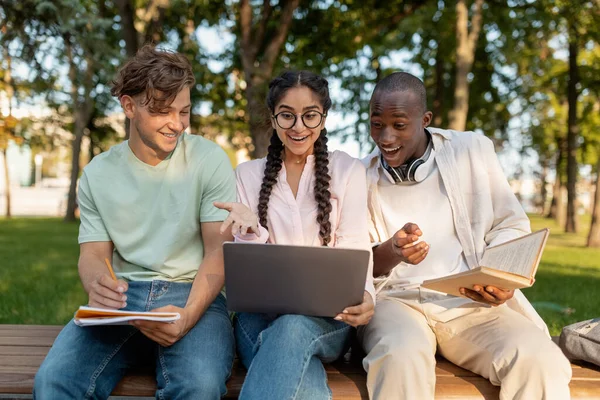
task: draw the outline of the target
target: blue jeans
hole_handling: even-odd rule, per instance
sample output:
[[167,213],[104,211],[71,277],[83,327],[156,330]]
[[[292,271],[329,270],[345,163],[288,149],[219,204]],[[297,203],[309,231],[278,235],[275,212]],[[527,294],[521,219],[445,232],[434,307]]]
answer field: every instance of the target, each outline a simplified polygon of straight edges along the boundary
[[240,399],[275,399],[279,400],[296,399],[318,400],[331,398],[331,392],[327,384],[327,376],[322,362],[331,362],[343,355],[348,350],[352,329],[349,325],[331,318],[323,318],[298,315],[285,315],[277,316],[254,313],[237,313],[235,319],[234,328],[239,358],[248,370],[240,395]]
[[[34,385],[34,399],[106,399],[129,368],[149,366],[155,370],[157,383],[156,399],[218,399],[226,393],[226,381],[229,377],[235,353],[232,325],[227,312],[225,298],[220,293],[195,326],[182,338],[171,347],[163,347],[150,340],[135,328],[129,325],[113,326],[79,327],[72,321],[62,330],[36,375]],[[127,310],[149,310],[168,305],[185,306],[192,284],[161,281],[146,282],[130,282],[127,294]]]

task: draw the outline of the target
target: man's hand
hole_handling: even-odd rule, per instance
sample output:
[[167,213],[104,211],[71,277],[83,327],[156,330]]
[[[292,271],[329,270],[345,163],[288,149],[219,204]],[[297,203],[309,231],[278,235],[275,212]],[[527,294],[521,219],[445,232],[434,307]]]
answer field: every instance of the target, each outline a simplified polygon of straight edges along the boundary
[[392,236],[392,250],[396,255],[401,257],[401,261],[410,264],[417,264],[424,260],[428,253],[429,245],[425,242],[413,243],[417,242],[422,235],[422,232],[416,223],[407,223]]
[[372,317],[374,313],[374,305],[373,300],[370,294],[365,291],[363,297],[363,302],[359,305],[345,308],[342,313],[338,314],[335,318],[337,320],[343,321],[352,326],[356,327],[360,325],[364,325],[368,323]]
[[229,211],[229,215],[223,222],[220,229],[220,233],[223,234],[231,224],[231,231],[232,235],[240,234],[243,235],[247,234],[249,230],[257,235],[260,235],[260,230],[257,217],[248,207],[241,203],[233,202],[213,202],[215,207]]
[[127,296],[124,293],[128,290],[128,285],[126,281],[122,280],[115,281],[107,274],[101,274],[90,283],[88,295],[89,296],[88,305],[94,307],[114,309],[118,309],[126,307]]
[[505,303],[508,300],[512,298],[514,294],[514,290],[504,290],[490,285],[486,286],[480,285],[474,285],[472,289],[464,288],[460,288],[460,293],[474,301],[483,303],[494,306],[498,306]]
[[173,323],[168,323],[152,321],[138,320],[131,321],[130,324],[138,329],[146,336],[163,347],[170,347],[187,334],[187,332],[192,328],[188,324],[188,319],[186,309],[170,305],[152,310],[154,312],[180,312],[181,318]]

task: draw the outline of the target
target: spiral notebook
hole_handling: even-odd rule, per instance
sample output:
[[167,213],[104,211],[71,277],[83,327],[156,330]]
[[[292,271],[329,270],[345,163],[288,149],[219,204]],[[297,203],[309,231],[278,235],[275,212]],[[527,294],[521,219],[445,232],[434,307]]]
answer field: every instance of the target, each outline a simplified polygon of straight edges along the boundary
[[129,321],[136,320],[142,320],[155,321],[167,323],[172,323],[180,319],[180,313],[152,312],[143,312],[105,309],[86,306],[80,306],[74,316],[74,323],[79,326],[114,325],[127,325]]

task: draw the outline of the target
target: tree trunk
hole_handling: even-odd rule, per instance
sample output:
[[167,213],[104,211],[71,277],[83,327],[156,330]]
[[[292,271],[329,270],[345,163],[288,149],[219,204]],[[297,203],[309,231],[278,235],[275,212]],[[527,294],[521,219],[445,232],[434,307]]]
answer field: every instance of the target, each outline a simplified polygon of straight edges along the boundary
[[558,226],[564,226],[566,221],[566,211],[567,189],[564,183],[560,183],[556,205],[556,215],[555,219]]
[[10,176],[8,168],[7,155],[7,149],[2,149],[4,169],[5,173],[5,197],[6,203],[5,214],[6,218],[11,218],[12,214],[11,213],[11,203],[10,180]]
[[92,101],[90,96],[93,74],[93,61],[90,56],[86,58],[86,71],[84,79],[84,86],[83,101],[79,100],[77,80],[77,66],[74,61],[72,46],[69,41],[70,39],[68,36],[65,40],[67,56],[69,60],[69,76],[72,84],[71,93],[73,106],[74,126],[74,138],[72,142],[72,164],[66,214],[64,221],[75,221],[75,213],[77,206],[77,185],[80,169],[80,162],[81,144],[84,134],[84,129],[87,126],[92,115]]
[[[121,25],[123,37],[125,44],[126,53],[128,57],[133,57],[136,53],[139,47],[138,33],[135,27],[135,5],[133,4],[133,0],[117,0],[117,4],[119,9],[119,14],[121,18]],[[125,139],[127,140],[129,137],[130,122],[128,118],[125,118]]]
[[[7,62],[7,67],[4,73],[4,79],[5,89],[7,96],[9,112],[7,116],[12,117],[12,99],[14,94],[14,90],[12,85],[11,64],[11,58],[7,46],[3,46],[3,54]],[[8,138],[11,137],[9,132],[7,136],[6,147],[2,149],[5,174],[5,193],[6,207],[5,214],[6,218],[11,218],[11,186],[9,169],[7,156]]]
[[134,56],[139,48],[138,37],[138,32],[136,31],[134,22],[135,16],[135,5],[133,4],[133,0],[117,0],[117,3],[121,20],[121,25],[123,37],[125,44],[126,54],[130,57]]
[[[271,132],[269,120],[264,104],[267,82],[271,79],[276,61],[286,40],[292,22],[294,10],[298,7],[299,0],[290,0],[285,2],[278,21],[272,21],[272,6],[270,0],[264,0],[259,21],[254,25],[253,20],[253,10],[249,0],[241,0],[239,7],[239,25],[241,33],[240,47],[242,64],[246,86],[245,95],[247,102],[247,110],[249,117],[250,134],[253,142],[254,149],[252,153],[254,158],[264,157],[267,153]],[[267,36],[267,27],[272,23],[276,24],[277,28],[273,34]]]
[[250,87],[246,91],[247,105],[249,116],[249,127],[254,147],[252,154],[254,158],[260,158],[266,156],[272,133],[272,128],[270,124],[269,110],[265,107],[265,99],[267,91],[267,82],[261,82],[259,85]]
[[437,127],[441,127],[443,122],[443,106],[444,84],[443,78],[444,70],[444,62],[440,48],[440,42],[438,42],[438,46],[436,52],[436,57],[435,59],[436,63],[435,68],[435,90],[433,104],[433,126]]
[[471,22],[471,29],[469,32],[469,10],[465,0],[458,0],[456,4],[456,12],[457,16],[456,27],[456,37],[457,38],[455,87],[453,108],[449,114],[449,128],[458,131],[465,131],[469,105],[469,87],[468,76],[472,69],[476,46],[479,36],[482,24],[482,10],[483,0],[475,0],[475,5]]
[[573,233],[577,232],[576,192],[577,172],[578,167],[576,158],[578,145],[579,129],[577,118],[577,101],[578,95],[576,87],[579,79],[579,74],[577,62],[578,50],[578,43],[576,30],[571,26],[569,42],[569,70],[568,93],[568,122],[567,145],[567,190],[568,194],[567,201],[567,212],[565,224],[565,232],[569,232]]
[[555,219],[557,214],[557,204],[559,195],[560,187],[560,177],[557,175],[553,184],[552,195],[552,197],[548,212],[546,215],[546,218],[551,219]]
[[541,164],[542,164],[542,172],[540,178],[540,198],[538,206],[537,204],[540,214],[541,215],[545,215],[546,211],[546,205],[548,198],[548,192],[546,186],[546,181],[548,174],[548,160],[544,159]]
[[591,216],[592,216],[590,228],[587,241],[587,246],[596,248],[600,247],[600,157],[598,157],[596,168],[596,175],[595,192],[593,206]]
[[140,33],[142,44],[151,42],[154,43],[158,43],[163,35],[163,22],[166,10],[170,7],[170,0],[150,0],[145,9],[141,11],[139,20],[137,21],[136,30]]
[[552,198],[548,214],[547,213],[546,218],[557,219],[557,204],[559,196],[561,183],[561,172],[565,149],[565,140],[561,138],[556,138],[556,142],[558,151],[556,158],[555,167],[555,180],[553,185]]

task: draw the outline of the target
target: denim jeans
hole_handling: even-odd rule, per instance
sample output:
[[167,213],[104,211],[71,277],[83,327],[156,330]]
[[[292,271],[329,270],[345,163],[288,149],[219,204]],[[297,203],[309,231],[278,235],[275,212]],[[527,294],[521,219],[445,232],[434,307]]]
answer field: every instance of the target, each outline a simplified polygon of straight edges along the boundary
[[[195,326],[182,338],[171,347],[163,347],[150,340],[135,328],[129,325],[113,326],[79,327],[72,321],[62,330],[36,375],[34,386],[34,399],[106,399],[130,367],[149,366],[155,370],[157,383],[156,399],[218,399],[226,393],[226,381],[229,377],[235,353],[232,325],[227,312],[225,298],[220,293]],[[150,282],[129,282],[126,310],[149,310],[168,305],[185,307],[192,283],[178,283],[154,280]]]
[[352,329],[349,325],[331,318],[323,318],[298,315],[285,315],[277,316],[254,313],[238,313],[235,318],[234,329],[239,358],[248,370],[239,399],[274,399],[278,400],[297,399],[319,400],[331,398],[331,392],[327,384],[327,376],[322,362],[330,362],[336,360],[348,350]]

